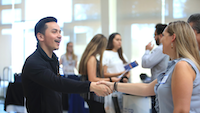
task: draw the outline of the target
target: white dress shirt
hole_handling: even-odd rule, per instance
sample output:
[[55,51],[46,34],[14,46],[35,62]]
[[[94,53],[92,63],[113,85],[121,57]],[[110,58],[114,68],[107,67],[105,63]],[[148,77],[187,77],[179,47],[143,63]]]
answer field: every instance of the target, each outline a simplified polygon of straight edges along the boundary
[[156,79],[159,74],[163,72],[167,69],[168,62],[169,60],[169,56],[165,54],[163,54],[163,45],[161,44],[151,52],[149,51],[151,50],[146,50],[145,53],[142,58],[142,67],[145,68],[151,68],[151,79],[152,81]]

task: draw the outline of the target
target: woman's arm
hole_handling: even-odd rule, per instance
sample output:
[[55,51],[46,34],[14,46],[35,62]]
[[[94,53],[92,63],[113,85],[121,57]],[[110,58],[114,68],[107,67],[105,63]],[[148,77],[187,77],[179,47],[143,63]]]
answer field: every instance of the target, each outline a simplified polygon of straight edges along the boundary
[[123,92],[129,94],[137,95],[142,96],[151,96],[155,95],[154,88],[155,84],[157,83],[157,79],[153,81],[152,82],[147,84],[145,83],[117,83],[117,90],[121,92]]
[[191,97],[193,89],[193,82],[196,76],[195,72],[194,71],[190,65],[185,61],[181,61],[176,64],[174,71],[172,75],[172,84],[171,82],[172,93],[174,108],[174,109],[173,113],[189,113],[190,109],[190,105]]
[[129,78],[130,78],[130,72],[126,72],[128,73],[124,74],[123,78],[124,76],[123,80],[122,78],[123,83],[127,83]]
[[108,73],[107,70],[107,66],[104,65],[103,67],[104,69],[104,77],[116,77],[124,73],[125,71],[118,73]]
[[[155,95],[154,88],[155,84],[157,83],[157,79],[148,84],[144,83],[116,83],[116,87],[117,91],[129,94],[137,95],[142,96],[151,96]],[[110,89],[112,89],[113,91],[114,87],[114,83],[103,81],[101,81],[97,84],[104,84],[110,87]]]
[[[110,78],[102,78],[96,77],[96,64],[97,66],[96,58],[93,56],[91,56],[88,61],[87,64],[87,70],[88,76],[88,80],[92,82],[96,82],[102,80],[106,81],[110,81]],[[112,78],[114,77],[111,78],[113,82],[116,82],[120,80],[117,78]]]

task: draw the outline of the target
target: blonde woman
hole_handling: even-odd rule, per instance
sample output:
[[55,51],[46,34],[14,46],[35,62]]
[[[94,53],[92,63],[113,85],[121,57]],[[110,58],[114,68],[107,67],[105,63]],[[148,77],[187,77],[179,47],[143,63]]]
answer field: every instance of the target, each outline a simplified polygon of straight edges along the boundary
[[[107,44],[107,40],[105,36],[101,34],[98,34],[93,37],[93,38],[89,43],[86,48],[82,56],[79,66],[79,72],[82,76],[82,81],[86,81],[88,80],[92,82],[96,82],[101,80],[108,81],[112,81],[116,82],[120,80],[119,79],[115,77],[109,78],[104,78],[103,72],[102,61],[102,56]],[[89,106],[89,109],[90,113],[105,113],[104,106],[104,97],[98,96],[95,93],[91,92],[89,93],[82,94],[82,96]],[[97,60],[97,55],[101,56],[100,57],[100,60]]]
[[149,96],[156,95],[156,104],[155,109],[156,107],[157,112],[162,113],[200,113],[200,71],[199,73],[200,67],[200,59],[198,47],[193,29],[191,28],[189,24],[183,21],[176,21],[169,24],[163,33],[163,37],[161,41],[163,45],[163,53],[169,55],[172,60],[168,63],[168,67],[166,71],[158,76],[158,78],[152,82],[148,84],[140,83],[129,83],[125,84],[121,83],[117,83],[101,82],[109,86],[110,88],[118,91],[136,95],[145,96]]
[[64,65],[63,66],[63,71],[65,75],[66,76],[70,75],[74,75],[74,68],[76,68],[77,64],[77,57],[74,53],[73,48],[73,44],[72,42],[68,42],[66,48],[66,53],[61,56],[60,60],[60,64]]

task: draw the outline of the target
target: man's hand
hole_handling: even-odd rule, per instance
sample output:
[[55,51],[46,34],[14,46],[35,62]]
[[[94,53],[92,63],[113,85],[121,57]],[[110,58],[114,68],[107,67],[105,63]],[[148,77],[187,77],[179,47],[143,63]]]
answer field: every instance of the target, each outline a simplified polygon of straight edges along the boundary
[[152,46],[150,41],[147,46],[146,44],[146,50],[150,50],[150,52],[153,48],[154,46],[153,44]]
[[98,84],[98,86],[96,82],[91,82],[90,86],[90,90],[91,92],[95,92],[96,95],[101,96],[106,96],[112,93],[112,90],[107,86],[103,84]]
[[101,81],[100,81],[96,83],[98,84],[96,85],[100,85],[103,84],[109,87],[112,92],[113,92],[114,88],[114,82]]

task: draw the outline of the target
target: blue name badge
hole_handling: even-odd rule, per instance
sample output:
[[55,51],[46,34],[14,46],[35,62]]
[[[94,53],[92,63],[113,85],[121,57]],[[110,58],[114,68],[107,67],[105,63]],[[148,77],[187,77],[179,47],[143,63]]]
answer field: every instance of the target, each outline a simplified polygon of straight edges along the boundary
[[135,62],[132,62],[124,66],[125,70],[129,70],[128,71],[133,68],[137,66],[138,66],[138,65],[137,61],[133,61]]
[[169,75],[164,75],[164,76],[161,82],[159,83],[162,84],[166,83],[168,76]]

